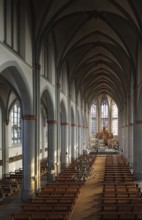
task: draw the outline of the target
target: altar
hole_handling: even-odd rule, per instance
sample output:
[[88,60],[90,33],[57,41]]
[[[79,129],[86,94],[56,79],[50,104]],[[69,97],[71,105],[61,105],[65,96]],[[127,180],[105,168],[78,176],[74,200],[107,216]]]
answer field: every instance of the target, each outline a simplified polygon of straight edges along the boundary
[[103,127],[102,131],[99,133],[97,133],[96,137],[99,139],[103,140],[105,143],[106,144],[108,145],[108,140],[113,138],[113,134],[109,134],[107,129],[104,127]]

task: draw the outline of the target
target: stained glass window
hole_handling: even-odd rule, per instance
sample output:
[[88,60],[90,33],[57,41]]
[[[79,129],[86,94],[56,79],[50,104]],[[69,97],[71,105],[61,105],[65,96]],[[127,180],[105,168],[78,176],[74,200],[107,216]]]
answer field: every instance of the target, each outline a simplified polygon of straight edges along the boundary
[[104,128],[104,126],[107,130],[108,128],[108,104],[107,99],[103,99],[101,103],[101,127]]
[[118,135],[118,108],[115,102],[112,102],[112,131],[113,135]]
[[17,143],[21,143],[21,109],[19,103],[20,102],[16,102],[13,106],[11,110],[11,116],[12,132],[12,142],[13,144]]

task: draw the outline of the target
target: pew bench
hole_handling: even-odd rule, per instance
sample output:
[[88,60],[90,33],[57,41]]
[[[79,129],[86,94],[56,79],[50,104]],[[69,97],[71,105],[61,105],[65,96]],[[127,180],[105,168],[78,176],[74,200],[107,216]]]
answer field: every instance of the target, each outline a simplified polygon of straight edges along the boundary
[[142,193],[140,192],[132,192],[134,191],[128,192],[129,191],[123,192],[118,192],[120,191],[116,192],[110,192],[112,193],[108,192],[103,192],[102,194],[104,199],[105,198],[134,198],[141,197],[142,199]]
[[19,214],[12,214],[11,216],[11,220],[68,220],[69,217],[68,214],[64,213],[48,214],[40,214],[38,213],[34,214],[30,213],[26,214],[25,213],[21,213]]
[[123,203],[123,205],[119,204],[113,205],[115,204],[106,204],[108,205],[101,206],[100,209],[101,212],[106,211],[104,212],[109,211],[124,212],[141,212],[142,210],[142,204],[128,204],[124,205]]
[[37,197],[29,200],[28,200],[27,204],[33,203],[34,204],[58,204],[56,205],[61,204],[75,204],[75,203],[77,199],[78,198],[62,198],[64,197],[56,199],[50,198],[39,198]]
[[100,218],[98,219],[103,220],[136,220],[140,219],[138,220],[142,219],[142,213],[134,212],[136,213],[124,212],[126,213],[116,212],[103,212],[101,213],[100,214]]
[[41,205],[34,205],[30,204],[32,205],[26,205],[22,206],[22,212],[27,213],[43,213],[41,214],[46,213],[46,214],[55,213],[61,213],[59,212],[64,213],[62,212],[69,214],[70,214],[70,213],[72,209],[70,206],[64,205],[55,205],[57,206],[50,205],[46,206],[48,205],[39,204]]
[[142,198],[138,197],[140,198],[135,197],[137,198],[102,198],[102,202],[103,206],[105,204],[142,204]]

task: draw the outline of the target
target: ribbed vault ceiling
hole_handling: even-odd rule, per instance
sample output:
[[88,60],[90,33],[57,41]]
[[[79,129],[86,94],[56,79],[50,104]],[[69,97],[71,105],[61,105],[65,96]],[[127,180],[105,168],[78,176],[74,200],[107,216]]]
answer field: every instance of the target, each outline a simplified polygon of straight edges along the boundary
[[125,101],[125,96],[129,95],[132,79],[135,84],[136,76],[137,54],[138,43],[141,43],[142,35],[141,31],[142,29],[142,0],[60,0],[53,0],[43,1],[33,0],[33,5],[36,28],[36,40],[39,45],[48,40],[48,36],[52,35],[54,38],[56,52],[57,72],[59,78],[65,63],[68,67],[68,79],[69,77],[70,87],[75,79],[77,93],[79,90],[84,98],[90,103],[97,97],[102,94],[108,94],[116,101],[119,106],[122,106]]

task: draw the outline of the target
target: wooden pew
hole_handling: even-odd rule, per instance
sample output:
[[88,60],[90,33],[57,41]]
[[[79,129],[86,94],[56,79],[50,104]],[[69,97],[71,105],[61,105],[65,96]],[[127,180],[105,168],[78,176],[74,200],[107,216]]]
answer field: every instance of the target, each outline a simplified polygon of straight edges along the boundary
[[114,212],[116,211],[112,212],[111,211],[109,212],[101,212],[100,215],[100,220],[136,220],[140,219],[138,220],[142,219],[142,213],[136,212],[135,213],[127,212],[123,213],[119,212]]
[[68,214],[66,213],[58,213],[54,214],[56,213],[48,214],[40,214],[38,213],[34,214],[30,213],[26,214],[24,213],[20,213],[18,214],[12,214],[11,216],[11,220],[68,220]]
[[61,198],[55,199],[51,198],[47,198],[43,199],[45,198],[39,198],[38,197],[28,200],[26,204],[30,204],[29,205],[32,203],[33,204],[44,204],[48,205],[51,204],[55,205],[54,204],[58,205],[61,204],[65,204],[74,205],[76,201],[76,198]]
[[113,192],[109,193],[111,192],[103,192],[103,198],[134,198],[141,197],[142,196],[141,192],[127,192],[129,191],[123,192],[118,192],[117,191]]
[[48,205],[48,206],[45,204],[29,204],[31,205],[27,204],[29,205],[23,205],[22,208],[22,212],[27,213],[49,213],[47,214],[52,213],[67,212],[69,215],[72,210],[72,206],[70,205],[61,204],[55,205],[51,204],[53,205]]

